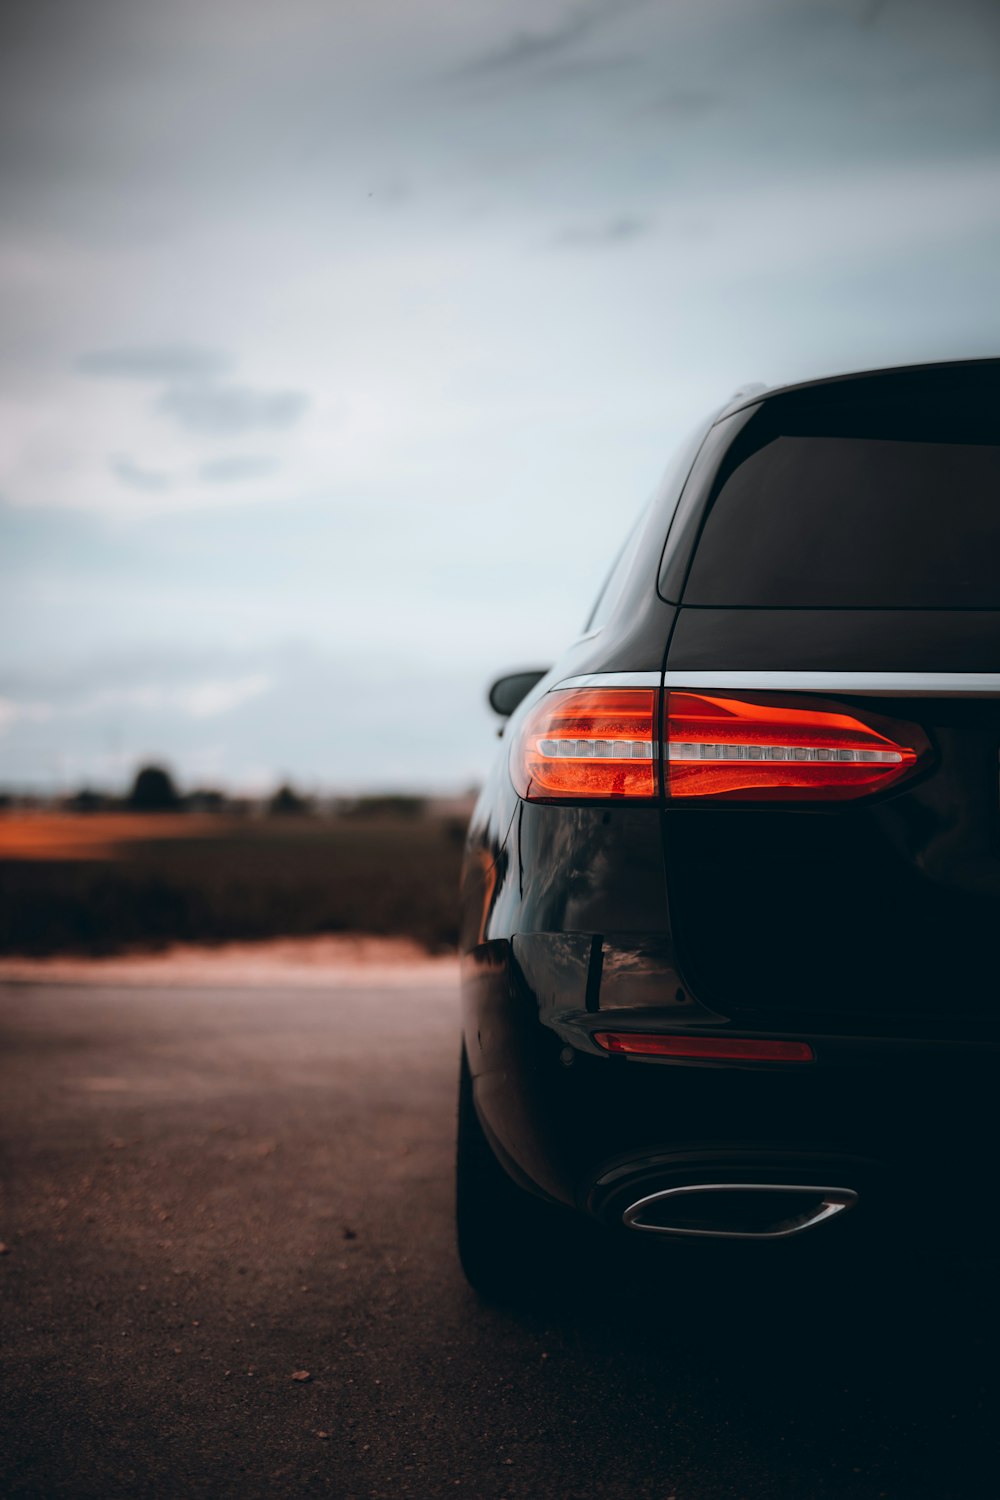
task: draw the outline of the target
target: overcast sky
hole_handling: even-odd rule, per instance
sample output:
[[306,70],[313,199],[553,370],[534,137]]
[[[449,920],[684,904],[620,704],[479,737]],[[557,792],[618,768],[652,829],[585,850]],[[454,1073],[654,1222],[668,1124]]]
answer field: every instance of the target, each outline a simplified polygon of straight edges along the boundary
[[550,661],[576,632],[626,528],[691,424],[747,380],[779,381],[882,363],[1000,353],[1000,3],[984,0],[322,0],[25,0],[7,9],[0,65],[0,784],[42,788],[121,784],[140,758],[163,757],[185,783],[267,788],[281,775],[313,788],[459,787],[481,777],[496,744],[482,689],[498,670]]

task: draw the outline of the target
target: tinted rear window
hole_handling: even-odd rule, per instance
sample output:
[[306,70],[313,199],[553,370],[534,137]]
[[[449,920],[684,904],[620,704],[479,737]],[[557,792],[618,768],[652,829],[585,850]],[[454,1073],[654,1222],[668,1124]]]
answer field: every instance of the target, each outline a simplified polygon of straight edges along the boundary
[[880,426],[877,411],[845,410],[834,414],[831,432],[792,409],[784,422],[778,402],[747,435],[719,477],[684,592],[685,605],[787,607],[1000,608],[1000,429],[991,414],[988,433],[983,430],[982,409],[976,421],[951,421],[946,435],[939,420],[892,417]]

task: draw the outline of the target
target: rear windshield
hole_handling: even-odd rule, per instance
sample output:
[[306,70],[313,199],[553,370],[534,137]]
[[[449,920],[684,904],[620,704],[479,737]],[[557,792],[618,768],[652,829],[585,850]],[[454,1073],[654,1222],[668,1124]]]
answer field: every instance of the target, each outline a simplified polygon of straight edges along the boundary
[[918,435],[891,422],[889,433],[880,436],[873,420],[845,424],[854,431],[802,431],[800,420],[782,424],[780,412],[770,413],[719,477],[684,592],[683,604],[699,606],[793,607],[1000,608],[1000,429],[994,419],[987,435],[979,422],[947,437],[924,422]]

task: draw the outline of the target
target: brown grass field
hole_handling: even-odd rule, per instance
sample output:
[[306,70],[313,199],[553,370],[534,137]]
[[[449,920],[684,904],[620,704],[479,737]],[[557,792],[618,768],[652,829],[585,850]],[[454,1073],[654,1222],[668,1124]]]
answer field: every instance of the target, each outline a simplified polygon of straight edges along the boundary
[[457,891],[464,829],[458,820],[430,815],[350,817],[103,813],[78,815],[47,813],[11,813],[0,818],[0,953],[25,955],[100,954],[160,949],[177,943],[214,944],[335,933],[362,933],[413,939],[430,952],[446,952],[457,940]]

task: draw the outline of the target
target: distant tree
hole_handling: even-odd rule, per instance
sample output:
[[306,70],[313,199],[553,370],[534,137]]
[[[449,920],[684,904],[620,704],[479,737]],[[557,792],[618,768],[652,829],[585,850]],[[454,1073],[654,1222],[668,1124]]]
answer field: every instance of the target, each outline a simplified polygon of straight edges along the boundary
[[151,812],[156,812],[176,810],[180,805],[180,798],[170,773],[163,767],[156,765],[145,765],[138,770],[126,804],[133,810]]
[[270,799],[268,810],[271,815],[300,815],[306,813],[310,810],[309,800],[296,791],[291,785],[285,783],[280,786]]
[[186,810],[201,813],[218,813],[227,809],[227,798],[224,792],[215,788],[196,788],[187,794],[183,799]]
[[91,788],[84,787],[68,798],[66,805],[70,811],[77,813],[94,813],[107,810],[112,805],[111,800],[108,796]]
[[427,799],[422,796],[400,793],[369,794],[358,798],[348,807],[344,809],[344,816],[363,818],[375,818],[382,817],[412,819],[423,817],[427,810]]

